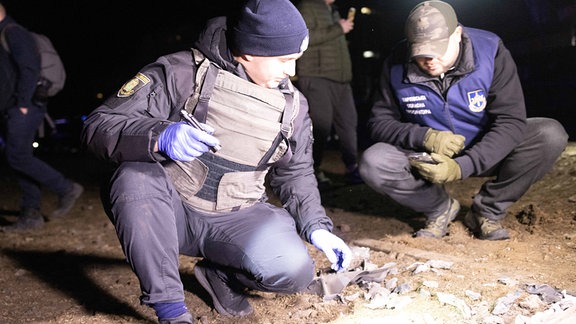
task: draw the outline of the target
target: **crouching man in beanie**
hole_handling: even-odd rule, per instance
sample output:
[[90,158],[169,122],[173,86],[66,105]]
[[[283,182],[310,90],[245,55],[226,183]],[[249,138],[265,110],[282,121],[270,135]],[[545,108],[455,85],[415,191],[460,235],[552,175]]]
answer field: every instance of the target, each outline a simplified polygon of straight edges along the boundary
[[[427,219],[426,226],[415,233],[417,237],[440,238],[447,234],[449,225],[456,217],[460,209],[460,203],[448,195],[442,184],[474,176],[490,178],[473,198],[472,206],[465,215],[464,223],[478,238],[488,240],[509,239],[509,233],[501,224],[509,207],[520,198],[531,186],[548,172],[566,145],[568,137],[560,122],[546,118],[527,118],[522,89],[513,59],[498,36],[490,32],[461,26],[452,7],[443,1],[426,1],[417,5],[409,14],[405,27],[406,38],[386,60],[381,76],[378,99],[375,103],[368,123],[374,140],[378,142],[364,152],[359,170],[366,183],[378,192],[389,196],[399,203],[425,215]],[[430,152],[432,163],[410,159],[407,154],[416,152]]]
[[[192,49],[165,56],[145,67],[100,106],[92,112],[85,122],[81,138],[86,147],[97,156],[118,164],[102,198],[128,261],[140,282],[142,303],[154,308],[160,323],[193,323],[193,317],[185,305],[184,288],[179,273],[179,255],[203,257],[194,270],[197,280],[210,295],[215,309],[224,316],[246,316],[254,312],[245,293],[246,289],[269,292],[292,293],[305,290],[314,278],[315,267],[304,240],[325,253],[334,270],[342,271],[348,267],[352,256],[349,247],[331,232],[333,225],[321,204],[313,169],[311,124],[305,99],[288,80],[295,72],[295,62],[307,47],[308,31],[302,17],[289,0],[249,0],[234,19],[223,17],[211,19]],[[282,202],[282,209],[266,201],[265,178],[268,174],[272,189]]]

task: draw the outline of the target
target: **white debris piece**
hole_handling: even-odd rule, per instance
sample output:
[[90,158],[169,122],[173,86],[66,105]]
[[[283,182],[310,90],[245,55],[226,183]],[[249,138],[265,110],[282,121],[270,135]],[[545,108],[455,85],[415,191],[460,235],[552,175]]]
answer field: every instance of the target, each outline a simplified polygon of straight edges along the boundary
[[457,308],[463,315],[465,319],[470,319],[471,317],[471,310],[469,306],[462,300],[451,294],[437,292],[436,295],[441,303],[451,305]]
[[428,280],[426,280],[422,282],[422,285],[429,288],[437,288],[439,287],[439,283],[436,281]]
[[492,314],[497,315],[502,315],[508,312],[508,311],[513,303],[514,304],[516,300],[520,297],[521,293],[521,290],[517,290],[515,291],[510,293],[503,297],[498,298],[492,311]]
[[481,298],[481,294],[470,290],[466,290],[465,293],[467,297],[474,301],[479,300]]
[[451,269],[452,265],[453,267],[453,262],[446,261],[440,260],[430,260],[425,263],[429,264],[432,268],[441,269]]

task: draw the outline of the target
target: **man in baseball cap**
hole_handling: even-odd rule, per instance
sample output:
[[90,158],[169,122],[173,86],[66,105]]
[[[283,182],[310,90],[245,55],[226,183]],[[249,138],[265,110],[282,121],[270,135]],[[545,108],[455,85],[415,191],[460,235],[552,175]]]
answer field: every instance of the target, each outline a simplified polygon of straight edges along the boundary
[[422,3],[414,8],[410,13],[405,24],[405,34],[410,46],[410,57],[440,57],[444,55],[448,48],[450,37],[455,31],[458,25],[457,17],[453,9],[449,4],[439,1],[428,1]]
[[[378,99],[372,107],[372,116],[368,123],[373,138],[377,143],[364,151],[360,167],[361,174],[367,184],[378,192],[389,196],[399,203],[426,216],[425,226],[415,232],[415,237],[441,238],[448,234],[450,223],[455,220],[460,210],[460,203],[445,190],[444,184],[472,177],[490,177],[474,197],[470,207],[464,218],[464,223],[477,238],[487,240],[508,240],[511,234],[501,225],[508,209],[514,203],[538,180],[548,172],[566,145],[568,137],[561,124],[550,118],[527,118],[522,89],[512,56],[499,37],[492,32],[461,26],[451,5],[442,1],[423,1],[411,10],[406,21],[405,30],[406,40],[387,58],[382,72]],[[422,152],[430,153],[432,160],[418,160]]]

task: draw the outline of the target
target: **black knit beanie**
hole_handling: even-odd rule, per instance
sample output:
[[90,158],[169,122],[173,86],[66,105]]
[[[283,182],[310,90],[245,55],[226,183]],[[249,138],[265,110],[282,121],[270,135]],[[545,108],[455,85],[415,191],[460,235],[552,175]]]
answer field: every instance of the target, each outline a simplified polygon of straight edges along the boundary
[[233,29],[233,40],[236,51],[240,54],[245,54],[257,56],[281,56],[303,52],[308,47],[308,30],[302,16],[292,3],[288,0],[248,0],[244,6]]

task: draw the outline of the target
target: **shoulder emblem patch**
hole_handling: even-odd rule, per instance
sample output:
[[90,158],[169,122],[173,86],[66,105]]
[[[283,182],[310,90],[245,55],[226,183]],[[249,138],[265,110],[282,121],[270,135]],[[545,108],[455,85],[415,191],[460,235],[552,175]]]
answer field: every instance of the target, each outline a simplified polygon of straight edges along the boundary
[[117,96],[118,97],[122,98],[129,97],[149,83],[150,83],[151,80],[143,74],[142,73],[138,73],[137,75],[123,85],[121,89],[118,91]]
[[479,112],[485,109],[487,104],[487,100],[483,90],[476,90],[467,93],[469,103],[468,108],[473,112]]

